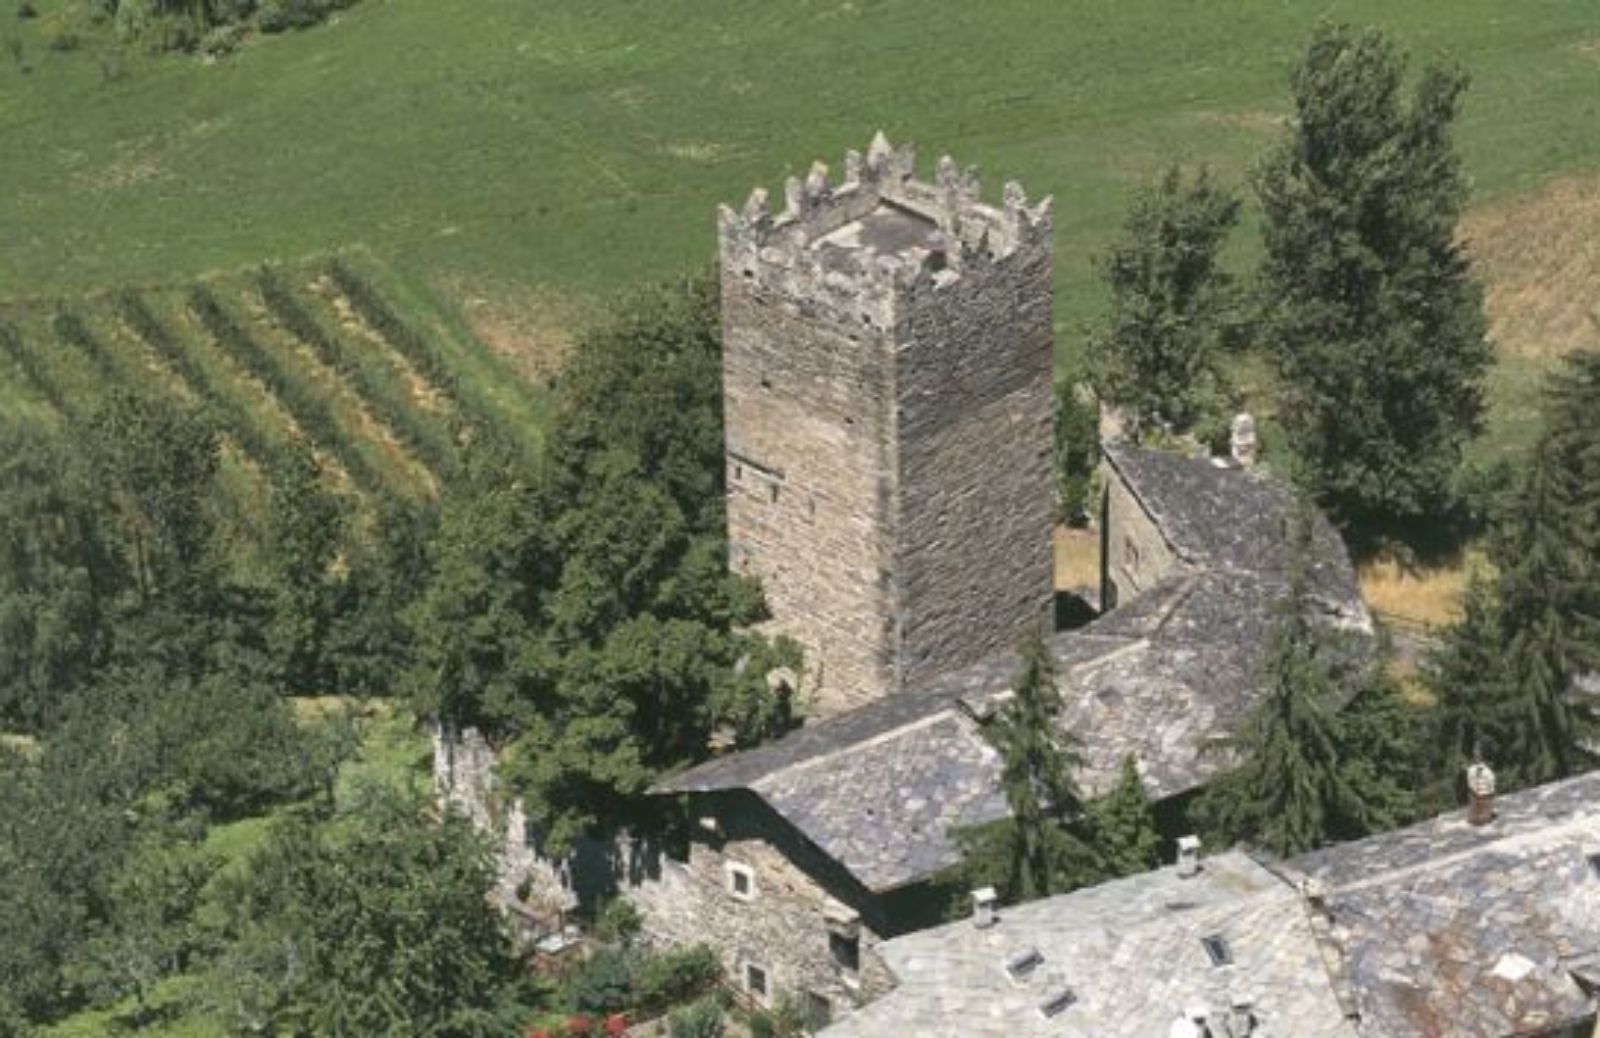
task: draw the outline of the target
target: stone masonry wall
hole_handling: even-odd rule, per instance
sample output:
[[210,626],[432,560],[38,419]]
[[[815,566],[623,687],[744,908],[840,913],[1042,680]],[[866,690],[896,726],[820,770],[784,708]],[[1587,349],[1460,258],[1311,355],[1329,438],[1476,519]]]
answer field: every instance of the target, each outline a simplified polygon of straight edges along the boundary
[[[880,940],[871,920],[861,920],[798,862],[808,859],[802,848],[776,845],[772,817],[734,806],[714,810],[719,830],[691,843],[687,861],[675,861],[656,847],[644,847],[621,834],[613,844],[585,843],[569,861],[551,862],[530,846],[520,802],[499,803],[494,793],[494,752],[477,730],[434,726],[434,777],[440,802],[466,815],[498,840],[496,903],[526,921],[532,916],[551,920],[576,907],[578,890],[625,895],[641,909],[648,941],[663,946],[710,945],[718,952],[731,981],[744,987],[749,964],[766,971],[769,1003],[784,993],[824,998],[837,1017],[889,989],[893,978],[873,949]],[[847,970],[836,959],[830,943],[830,929],[857,934],[860,968]],[[754,893],[747,901],[733,895],[728,865],[742,865],[751,871]],[[814,864],[824,873],[828,864],[819,859]]]
[[1154,521],[1111,463],[1103,462],[1099,468],[1105,496],[1102,519],[1104,546],[1103,567],[1107,586],[1101,588],[1103,607],[1109,609],[1119,602],[1125,603],[1163,578],[1179,565],[1178,558]]
[[434,785],[441,806],[461,813],[494,839],[496,850],[496,885],[492,895],[501,906],[516,906],[553,920],[576,906],[575,882],[570,863],[552,861],[539,855],[529,842],[526,816],[520,799],[503,801],[495,794],[494,751],[476,727],[461,729],[436,722],[432,727]]
[[883,332],[839,321],[826,307],[781,297],[736,271],[723,272],[724,377],[730,553],[734,569],[760,578],[778,628],[801,642],[807,653],[806,691],[817,691],[822,712],[840,710],[889,691],[884,682],[892,625],[886,578],[890,563],[883,538],[888,529],[888,344]]
[[1052,263],[1048,238],[992,262],[975,257],[961,274],[915,290],[906,302],[903,336],[909,343],[898,351],[896,378],[900,487],[896,565],[901,609],[901,679],[908,686],[1014,647],[1022,635],[1048,621],[1053,598],[1052,530],[1053,516]]
[[[671,946],[708,942],[720,953],[731,981],[748,991],[748,967],[755,966],[765,973],[768,1005],[786,992],[800,1000],[806,995],[827,1000],[831,1016],[838,1017],[887,991],[894,980],[875,950],[880,937],[803,870],[771,843],[752,832],[738,832],[723,840],[710,839],[692,843],[687,861],[663,860],[658,878],[632,887],[627,895],[642,911],[647,939]],[[847,969],[837,960],[830,945],[830,930],[855,934],[859,950],[859,968]],[[735,894],[730,879],[730,866],[749,870],[753,893],[747,898]]]

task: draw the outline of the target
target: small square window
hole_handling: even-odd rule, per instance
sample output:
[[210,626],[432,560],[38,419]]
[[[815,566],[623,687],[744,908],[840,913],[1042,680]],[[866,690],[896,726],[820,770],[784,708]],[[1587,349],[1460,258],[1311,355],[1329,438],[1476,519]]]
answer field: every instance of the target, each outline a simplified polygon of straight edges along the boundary
[[1600,852],[1595,853],[1591,853],[1587,855],[1587,860],[1592,872],[1598,877],[1600,877]]
[[736,898],[747,901],[754,900],[757,892],[754,871],[747,866],[737,863],[729,862],[726,866],[726,872],[729,892]]
[[830,951],[835,962],[840,968],[849,972],[857,972],[860,968],[860,941],[859,936],[830,932],[829,937]]
[[815,992],[807,991],[804,995],[802,1003],[802,1012],[807,1028],[813,1031],[821,1030],[832,1022],[832,1003],[827,997]]
[[766,971],[763,967],[753,964],[746,964],[745,971],[745,986],[748,991],[759,998],[765,999],[768,993],[768,980]]

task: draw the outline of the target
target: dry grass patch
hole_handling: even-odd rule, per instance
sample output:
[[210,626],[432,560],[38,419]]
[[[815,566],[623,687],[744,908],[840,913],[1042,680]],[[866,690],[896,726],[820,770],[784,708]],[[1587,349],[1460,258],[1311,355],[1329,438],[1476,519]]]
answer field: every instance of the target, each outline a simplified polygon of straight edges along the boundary
[[474,335],[532,385],[546,386],[563,365],[572,348],[578,331],[591,320],[590,308],[580,299],[539,286],[481,285],[468,286],[456,283],[443,286],[445,298],[460,300],[461,313]]
[[1481,554],[1474,552],[1446,565],[1432,566],[1407,565],[1393,558],[1381,558],[1362,565],[1357,573],[1365,602],[1375,614],[1402,623],[1436,629],[1449,626],[1460,619],[1463,595],[1473,574],[1486,571],[1488,564]]
[[1093,529],[1077,529],[1058,525],[1053,534],[1055,587],[1058,591],[1088,588],[1097,590],[1100,580],[1100,531]]
[[1535,194],[1473,211],[1462,221],[1462,235],[1485,284],[1490,333],[1502,355],[1540,360],[1555,358],[1600,340],[1600,176],[1558,178]]
[[1289,125],[1289,118],[1287,113],[1263,109],[1220,110],[1212,109],[1203,109],[1189,113],[1194,122],[1205,125],[1225,127],[1263,133],[1275,133]]

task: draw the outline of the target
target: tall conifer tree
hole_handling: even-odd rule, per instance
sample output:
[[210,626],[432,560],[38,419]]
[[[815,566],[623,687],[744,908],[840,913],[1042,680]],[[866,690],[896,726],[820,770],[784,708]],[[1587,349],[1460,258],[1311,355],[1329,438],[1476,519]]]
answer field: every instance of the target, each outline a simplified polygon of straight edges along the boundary
[[1306,566],[1311,540],[1310,512],[1302,516],[1289,587],[1264,666],[1266,697],[1247,718],[1231,747],[1243,758],[1240,767],[1212,783],[1196,806],[1201,819],[1227,841],[1246,841],[1283,855],[1305,851],[1333,839],[1360,836],[1392,820],[1396,796],[1383,775],[1355,758],[1339,710],[1359,694],[1366,672],[1339,636],[1317,620],[1318,610],[1310,594]]
[[1600,670],[1600,433],[1593,416],[1600,412],[1600,352],[1575,355],[1547,391],[1548,428],[1535,448],[1490,552],[1498,572],[1491,584],[1480,584],[1469,597],[1466,611],[1434,665],[1433,679],[1440,702],[1445,765],[1454,771],[1464,757],[1481,751],[1511,789],[1567,776],[1600,764],[1594,749],[1600,736],[1600,710],[1583,692],[1582,678]]
[[1479,286],[1473,279],[1455,227],[1468,191],[1449,134],[1468,80],[1460,70],[1425,69],[1408,105],[1402,99],[1405,61],[1378,31],[1325,25],[1317,30],[1292,79],[1296,119],[1294,131],[1258,172],[1257,189],[1264,211],[1264,256],[1260,277],[1267,312],[1265,324],[1288,394],[1280,413],[1319,497],[1347,527],[1379,528],[1428,514],[1445,502],[1464,445],[1478,430],[1483,409],[1482,377],[1492,360]]

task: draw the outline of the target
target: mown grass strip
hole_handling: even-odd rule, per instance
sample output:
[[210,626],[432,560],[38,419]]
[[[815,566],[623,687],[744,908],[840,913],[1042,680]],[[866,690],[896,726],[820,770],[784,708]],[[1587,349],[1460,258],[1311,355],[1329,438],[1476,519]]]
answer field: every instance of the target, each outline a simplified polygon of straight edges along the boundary
[[56,339],[69,347],[77,350],[87,357],[104,379],[113,384],[119,383],[125,375],[99,340],[93,336],[80,317],[68,309],[57,309],[51,317],[51,329]]
[[459,460],[448,429],[413,403],[396,370],[386,365],[380,370],[364,361],[344,337],[328,333],[305,308],[276,270],[263,266],[254,280],[269,314],[290,334],[308,347],[323,364],[348,381],[357,394],[407,449],[419,458],[440,479],[450,479],[459,469]]
[[127,291],[118,294],[115,301],[116,312],[135,334],[164,361],[205,405],[214,418],[245,454],[259,465],[267,466],[282,447],[285,439],[271,437],[210,378],[178,340],[169,327],[158,318],[137,294]]
[[399,317],[366,278],[335,258],[328,263],[327,274],[357,314],[393,347],[426,379],[439,391],[460,403],[460,390],[454,373],[440,353],[435,350],[432,344]]
[[366,277],[336,257],[328,262],[326,270],[329,279],[349,304],[353,312],[398,353],[439,392],[451,400],[464,424],[473,430],[472,435],[479,438],[496,437],[504,440],[508,434],[521,446],[527,445],[521,429],[511,428],[513,424],[482,401],[456,374],[449,359],[412,325],[400,317]]
[[32,391],[63,417],[69,417],[73,414],[59,385],[49,377],[36,356],[24,344],[20,332],[11,324],[0,321],[0,348],[18,369]]
[[341,428],[333,411],[321,394],[299,378],[294,371],[248,334],[232,316],[226,312],[210,289],[202,284],[195,284],[187,293],[187,302],[191,312],[221,350],[260,380],[280,401],[311,440],[330,451],[336,457],[358,487],[369,494],[380,495],[386,491],[384,479],[363,451]]

